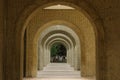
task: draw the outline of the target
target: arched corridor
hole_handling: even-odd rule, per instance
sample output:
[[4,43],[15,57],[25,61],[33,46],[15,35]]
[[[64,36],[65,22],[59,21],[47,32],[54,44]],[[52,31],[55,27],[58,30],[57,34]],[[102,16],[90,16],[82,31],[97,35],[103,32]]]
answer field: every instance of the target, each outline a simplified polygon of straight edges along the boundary
[[119,26],[119,1],[117,0],[115,2],[102,0],[101,1],[93,0],[93,2],[88,0],[48,0],[9,0],[0,0],[0,24],[0,54],[0,80],[49,80],[90,80],[119,80],[119,75],[118,77],[119,71],[119,51],[120,53],[119,46],[120,39],[119,36],[119,28],[116,26]]
[[[74,70],[80,70],[81,74],[79,74],[83,77],[95,77],[96,63],[96,48],[95,44],[96,42],[95,37],[95,33],[93,25],[90,22],[85,15],[76,9],[75,8],[69,9],[43,9],[39,8],[35,13],[34,11],[34,15],[27,24],[27,26],[28,26],[26,30],[27,32],[27,41],[26,49],[27,47],[26,56],[27,61],[26,64],[23,66],[26,66],[26,72],[25,77],[31,77],[29,76],[35,77],[37,74],[37,69],[39,70],[43,70],[50,62],[50,50],[52,45],[56,43],[63,43],[67,50],[67,57],[66,55],[67,63],[71,65],[70,66],[74,68]],[[73,13],[74,15],[69,14],[69,13]],[[83,22],[86,22],[86,24],[83,24]],[[39,20],[40,18],[42,21],[42,22]],[[51,14],[50,16],[47,14]],[[57,56],[55,57],[59,57],[61,56]],[[48,17],[45,19],[43,18]],[[33,22],[35,23],[30,23]],[[32,64],[31,62],[32,60]],[[38,65],[38,69],[37,67]],[[67,16],[69,17],[66,17]],[[34,27],[35,26],[37,27]]]
[[[75,32],[74,32],[69,28],[63,25],[54,25],[45,30],[41,34],[39,41],[39,47],[40,45],[39,50],[40,50],[39,53],[41,57],[40,59],[42,60],[39,61],[41,65],[39,66],[46,66],[48,62],[49,64],[50,62],[50,46],[55,43],[57,42],[61,42],[62,43],[66,46],[67,50],[67,59],[69,64],[70,62],[71,66],[74,66],[76,70],[77,69],[80,69],[77,67],[80,67],[80,65],[77,65],[80,63],[80,59],[79,58],[81,52],[79,50],[80,48],[80,44],[79,39]],[[43,56],[45,56],[44,58],[43,60]],[[48,61],[45,60],[48,59]],[[75,49],[78,48],[79,48],[79,49]],[[79,57],[75,57],[76,56],[77,56]],[[75,52],[76,50],[76,54]],[[47,55],[48,53],[48,57]],[[44,65],[43,63],[44,61]],[[41,54],[42,53],[44,54]]]

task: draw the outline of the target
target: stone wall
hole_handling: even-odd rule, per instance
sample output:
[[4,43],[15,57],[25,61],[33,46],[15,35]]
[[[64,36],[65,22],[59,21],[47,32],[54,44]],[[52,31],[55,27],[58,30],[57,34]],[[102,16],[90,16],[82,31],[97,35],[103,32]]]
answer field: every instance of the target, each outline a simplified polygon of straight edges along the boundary
[[3,71],[2,66],[3,66],[2,61],[3,47],[3,0],[0,0],[0,80],[2,80],[2,75]]
[[120,80],[120,71],[119,73],[120,67],[119,68],[120,64],[120,0],[102,0],[98,1],[96,0],[92,1],[88,0],[87,1],[91,3],[89,4],[92,4],[95,9],[99,14],[99,15],[101,18],[103,22],[105,34],[105,49],[107,64],[106,62],[107,66],[107,69],[105,73],[107,74],[107,80]]
[[[61,0],[63,1],[71,2],[75,4],[80,4],[84,6],[87,2],[88,6],[89,6],[95,10],[96,14],[99,15],[100,19],[97,19],[101,21],[102,21],[104,28],[105,37],[105,41],[101,40],[105,45],[104,47],[105,51],[104,55],[101,53],[102,54],[100,59],[101,64],[98,65],[103,67],[96,71],[100,71],[99,79],[102,80],[120,80],[120,72],[119,74],[120,66],[120,48],[119,50],[120,44],[120,8],[120,0],[86,0],[86,3],[84,3],[84,0]],[[15,50],[16,47],[11,45],[15,44],[15,39],[14,39],[16,32],[17,26],[16,28],[16,23],[18,19],[21,15],[22,12],[23,14],[24,9],[31,5],[35,3],[37,5],[46,4],[44,3],[50,2],[57,1],[55,0],[5,0],[6,5],[7,9],[4,10],[7,10],[7,34],[6,36],[8,41],[6,42],[7,46],[7,53],[5,53],[5,56],[7,57],[3,58],[8,60],[4,62],[5,65],[7,65],[3,67],[7,70],[6,71],[3,76],[7,78],[4,80],[22,80],[20,77],[20,58],[20,54],[15,52],[16,48]],[[89,14],[93,14],[88,11],[91,9],[85,8],[84,8],[88,13]],[[102,63],[101,61],[101,60],[105,59],[103,60],[106,61]],[[0,30],[1,32],[2,28],[0,25]],[[1,37],[2,37],[2,33],[0,33],[0,37]],[[105,71],[102,74],[101,72]],[[0,2],[1,5],[0,6],[3,4]],[[59,1],[61,1],[60,0],[56,0]],[[10,66],[7,66],[8,64]],[[1,6],[0,8],[2,8]],[[0,14],[1,16],[1,12]],[[1,40],[2,38],[0,38]],[[22,28],[22,25],[21,26]],[[3,50],[0,50],[1,51]],[[105,68],[106,67],[108,68]]]

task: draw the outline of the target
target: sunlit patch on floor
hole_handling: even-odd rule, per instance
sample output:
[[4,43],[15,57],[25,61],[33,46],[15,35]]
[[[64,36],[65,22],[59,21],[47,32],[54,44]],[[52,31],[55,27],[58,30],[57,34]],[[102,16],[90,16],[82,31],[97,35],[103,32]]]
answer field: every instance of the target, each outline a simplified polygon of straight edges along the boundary
[[27,79],[23,79],[26,80],[96,80],[92,78],[25,78]]

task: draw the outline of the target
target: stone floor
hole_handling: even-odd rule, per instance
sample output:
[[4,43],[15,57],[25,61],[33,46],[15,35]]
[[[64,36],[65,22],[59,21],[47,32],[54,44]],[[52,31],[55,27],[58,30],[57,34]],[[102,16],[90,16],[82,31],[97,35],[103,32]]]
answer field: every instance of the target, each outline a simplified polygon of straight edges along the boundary
[[89,78],[91,79],[87,78],[82,78],[78,79],[74,78],[75,79],[71,78],[73,79],[69,78],[28,78],[23,80],[95,80],[93,79]]
[[49,64],[45,67],[44,68],[42,71],[38,71],[38,73],[37,78],[27,78],[23,80],[95,80],[92,78],[88,78],[90,79],[86,78],[81,78],[80,73],[80,71],[75,71],[74,68],[69,65],[70,64],[64,63],[53,63]]

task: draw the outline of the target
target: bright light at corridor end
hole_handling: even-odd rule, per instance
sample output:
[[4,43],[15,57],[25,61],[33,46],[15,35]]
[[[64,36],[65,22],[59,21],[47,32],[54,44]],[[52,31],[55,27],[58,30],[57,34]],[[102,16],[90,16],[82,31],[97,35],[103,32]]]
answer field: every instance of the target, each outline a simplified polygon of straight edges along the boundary
[[45,9],[76,9],[74,8],[69,6],[58,4],[56,5],[54,5],[43,8]]

